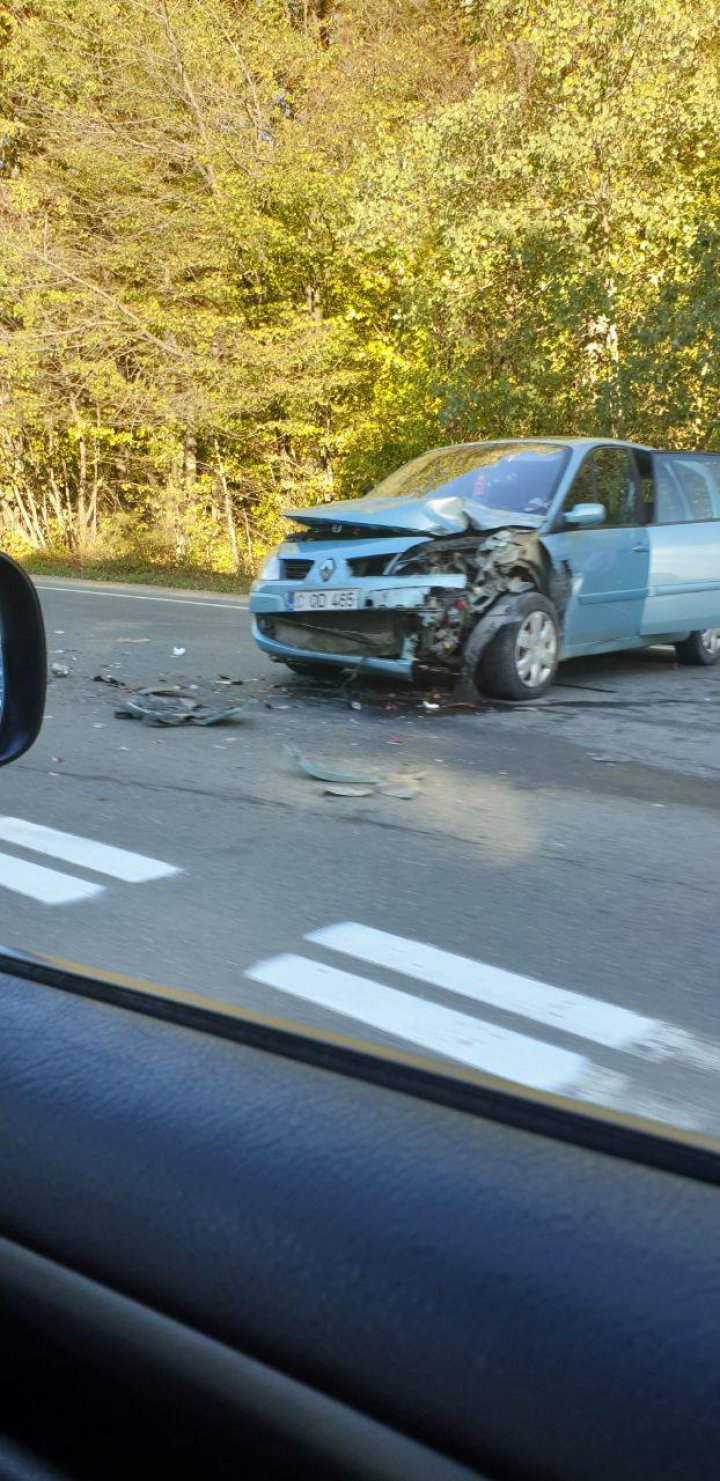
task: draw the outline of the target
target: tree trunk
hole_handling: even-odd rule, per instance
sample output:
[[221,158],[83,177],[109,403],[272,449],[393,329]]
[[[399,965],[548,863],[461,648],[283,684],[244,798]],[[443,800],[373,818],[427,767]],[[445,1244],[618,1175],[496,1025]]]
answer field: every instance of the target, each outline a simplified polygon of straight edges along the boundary
[[99,454],[97,436],[93,440],[93,478],[91,494],[89,515],[90,523],[90,531],[93,545],[97,544],[98,524],[99,466]]
[[85,552],[87,545],[88,523],[87,494],[87,449],[84,434],[80,433],[78,446],[79,456],[77,521],[77,538],[78,550],[81,555]]
[[233,569],[236,573],[239,568],[239,554],[237,536],[231,495],[217,440],[214,438],[214,447],[217,463],[219,479],[222,492],[226,524],[232,559]]
[[254,550],[250,525],[245,504],[241,504],[241,514],[244,527],[249,562],[251,569],[254,564]]

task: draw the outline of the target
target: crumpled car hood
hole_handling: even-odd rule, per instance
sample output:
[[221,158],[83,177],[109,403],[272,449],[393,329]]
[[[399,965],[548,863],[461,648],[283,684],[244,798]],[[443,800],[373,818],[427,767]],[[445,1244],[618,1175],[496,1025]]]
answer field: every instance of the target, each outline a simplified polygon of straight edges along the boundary
[[461,534],[471,529],[490,530],[508,527],[535,529],[541,524],[541,519],[532,515],[487,509],[475,502],[452,497],[426,495],[422,497],[405,496],[393,498],[365,498],[322,505],[299,511],[286,511],[286,517],[294,521],[313,526],[332,525],[365,526],[434,536]]

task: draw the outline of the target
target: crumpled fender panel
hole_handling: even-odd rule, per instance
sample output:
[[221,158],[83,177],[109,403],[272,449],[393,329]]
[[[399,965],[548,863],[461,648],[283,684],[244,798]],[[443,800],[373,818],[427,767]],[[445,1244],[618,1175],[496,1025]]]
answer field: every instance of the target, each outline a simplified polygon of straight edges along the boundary
[[397,575],[461,573],[467,577],[467,588],[460,594],[437,589],[423,615],[416,657],[422,663],[469,669],[468,650],[472,644],[472,672],[484,647],[504,623],[512,620],[517,599],[529,590],[537,590],[552,600],[561,619],[572,587],[569,570],[554,567],[547,549],[536,531],[507,526],[495,531],[424,540],[399,556],[390,571]]

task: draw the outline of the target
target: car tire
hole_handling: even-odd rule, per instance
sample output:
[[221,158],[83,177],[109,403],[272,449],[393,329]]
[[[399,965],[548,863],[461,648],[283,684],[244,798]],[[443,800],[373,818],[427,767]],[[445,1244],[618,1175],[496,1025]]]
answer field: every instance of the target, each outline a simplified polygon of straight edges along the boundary
[[709,666],[717,663],[720,658],[720,628],[712,628],[705,630],[692,632],[687,639],[675,644],[677,658],[680,663],[687,666]]
[[476,679],[478,689],[493,697],[517,701],[538,698],[548,690],[554,679],[559,657],[559,625],[556,610],[550,601],[534,591],[520,600],[518,620],[509,621],[491,641],[481,658]]
[[294,673],[303,677],[326,680],[332,682],[338,682],[342,671],[334,665],[297,660],[299,661],[285,661],[285,666]]

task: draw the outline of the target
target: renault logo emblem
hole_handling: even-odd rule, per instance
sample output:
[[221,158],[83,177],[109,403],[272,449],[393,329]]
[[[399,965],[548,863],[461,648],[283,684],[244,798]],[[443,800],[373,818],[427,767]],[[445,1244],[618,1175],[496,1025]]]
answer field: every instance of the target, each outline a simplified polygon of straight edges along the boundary
[[329,581],[336,569],[336,564],[333,558],[328,557],[319,565],[319,574],[322,581],[325,582]]

